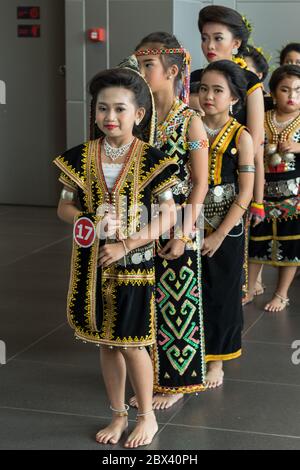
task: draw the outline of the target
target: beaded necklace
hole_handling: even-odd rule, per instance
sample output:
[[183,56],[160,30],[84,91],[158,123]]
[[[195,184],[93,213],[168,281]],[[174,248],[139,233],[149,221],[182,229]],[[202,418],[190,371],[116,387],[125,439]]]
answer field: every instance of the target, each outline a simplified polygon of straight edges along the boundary
[[177,98],[176,98],[169,113],[166,118],[165,121],[158,125],[157,129],[156,146],[160,148],[167,142],[169,138],[174,132],[180,123],[182,118],[181,114],[180,114],[182,110],[187,106]]
[[272,110],[268,112],[267,111],[266,116],[267,122],[272,134],[272,143],[276,144],[284,142],[287,140],[289,134],[300,125],[300,114],[283,130],[279,133],[273,119],[274,118],[275,110]]
[[219,184],[219,181],[216,181],[217,175],[215,174],[218,155],[222,148],[225,140],[226,140],[228,135],[232,130],[237,123],[236,119],[231,118],[223,127],[219,134],[219,139],[217,135],[210,149],[209,156],[209,184]]

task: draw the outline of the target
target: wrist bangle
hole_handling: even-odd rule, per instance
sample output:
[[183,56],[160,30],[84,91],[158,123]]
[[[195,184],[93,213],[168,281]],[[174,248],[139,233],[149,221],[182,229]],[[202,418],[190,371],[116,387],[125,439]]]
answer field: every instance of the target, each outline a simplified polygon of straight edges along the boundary
[[233,202],[238,206],[245,211],[249,210],[248,209],[248,207],[246,207],[241,204],[236,200]]
[[186,244],[187,243],[191,243],[192,241],[190,237],[183,235],[178,238],[178,239],[182,241]]
[[125,256],[129,253],[128,247],[127,246],[125,242],[126,241],[122,239],[120,240],[122,243],[124,248]]

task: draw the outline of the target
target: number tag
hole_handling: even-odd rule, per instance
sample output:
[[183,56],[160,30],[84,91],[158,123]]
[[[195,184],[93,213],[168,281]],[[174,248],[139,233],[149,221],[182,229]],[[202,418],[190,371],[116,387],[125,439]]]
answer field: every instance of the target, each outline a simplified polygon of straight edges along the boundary
[[95,239],[96,235],[95,227],[92,221],[85,217],[82,217],[78,219],[74,225],[73,233],[73,237],[75,241],[79,246],[83,248],[87,248],[91,246],[93,243]]

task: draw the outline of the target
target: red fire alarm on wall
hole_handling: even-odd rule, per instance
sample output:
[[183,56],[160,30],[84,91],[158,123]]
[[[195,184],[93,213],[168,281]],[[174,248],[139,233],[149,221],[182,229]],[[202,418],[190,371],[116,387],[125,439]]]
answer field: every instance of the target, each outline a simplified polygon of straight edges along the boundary
[[105,29],[103,28],[93,28],[88,30],[88,37],[91,41],[96,42],[104,42],[105,40]]

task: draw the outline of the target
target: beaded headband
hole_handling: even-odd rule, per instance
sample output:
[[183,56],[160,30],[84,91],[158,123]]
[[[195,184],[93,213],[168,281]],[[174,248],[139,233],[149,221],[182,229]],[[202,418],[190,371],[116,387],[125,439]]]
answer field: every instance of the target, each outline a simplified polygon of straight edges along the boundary
[[189,52],[185,48],[182,47],[178,48],[166,48],[146,49],[142,49],[135,52],[135,56],[159,55],[170,54],[183,54],[183,64],[181,72],[182,82],[182,89],[179,97],[184,103],[188,104],[189,100],[190,78],[191,56]]

